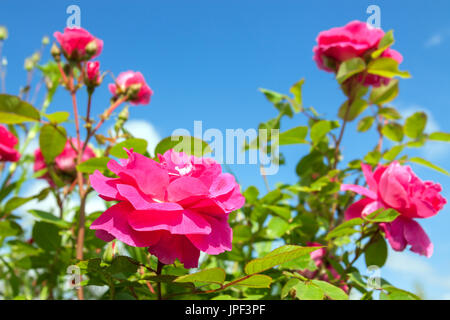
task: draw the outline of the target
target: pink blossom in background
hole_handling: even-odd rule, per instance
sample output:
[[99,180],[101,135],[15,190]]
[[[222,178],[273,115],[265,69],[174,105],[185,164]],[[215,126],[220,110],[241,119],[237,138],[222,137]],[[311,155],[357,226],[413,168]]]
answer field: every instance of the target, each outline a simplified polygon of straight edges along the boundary
[[[54,164],[55,173],[61,178],[70,182],[75,178],[76,170],[77,153],[72,147],[68,139],[65,145],[64,150],[54,159],[55,165]],[[47,166],[41,151],[38,147],[35,151],[34,173],[35,172],[45,169]],[[84,152],[81,160],[83,162],[91,158],[95,157],[95,154],[91,147],[87,146],[86,147]],[[48,173],[39,178],[45,179],[52,185],[54,185]],[[72,137],[71,141],[75,148],[79,148],[78,147],[77,139],[73,138]]]
[[[319,68],[328,72],[337,72],[340,64],[344,61],[357,57],[363,58],[365,54],[369,53],[377,49],[378,44],[385,34],[383,30],[375,28],[369,28],[366,22],[357,21],[353,21],[342,27],[338,27],[320,32],[316,40],[317,44],[313,49],[314,55],[313,59],[315,60]],[[358,75],[358,79],[366,86],[372,85],[377,86],[388,83],[390,79],[375,75],[366,74],[364,75]],[[391,58],[401,63],[403,59],[402,55],[395,50],[388,48],[382,53],[381,57]],[[329,59],[336,63],[336,71],[324,64],[324,59]]]
[[1,125],[0,126],[0,161],[6,161],[15,162],[19,160],[20,158],[20,154],[14,147],[18,144],[18,140],[5,126]]
[[[311,258],[314,262],[317,268],[320,268],[323,264],[331,275],[332,275],[333,279],[339,280],[341,278],[339,274],[326,260],[326,248],[320,248],[310,253]],[[308,270],[301,270],[301,274],[307,278],[312,279],[316,277],[319,272],[319,270],[312,271]],[[322,280],[327,282],[331,281],[327,273],[320,274],[319,280]],[[339,287],[347,293],[348,293],[348,287],[343,280],[339,282]],[[323,246],[322,244],[315,242],[308,242],[306,246],[315,247]]]
[[369,189],[358,185],[341,184],[341,191],[352,191],[364,196],[362,199],[352,204],[345,213],[346,220],[367,215],[381,208],[393,208],[401,214],[391,223],[380,223],[380,227],[384,232],[392,248],[397,251],[402,251],[410,244],[410,251],[429,257],[433,254],[433,245],[425,232],[414,219],[431,217],[435,215],[442,209],[446,202],[440,193],[442,189],[440,185],[430,181],[423,181],[417,177],[409,166],[404,166],[395,161],[387,166],[379,164],[373,173],[369,165],[362,164],[362,169]]
[[108,168],[119,177],[107,178],[97,171],[90,176],[91,185],[105,201],[119,201],[102,214],[89,228],[96,230],[96,236],[105,241],[110,241],[116,238],[130,246],[145,247],[164,264],[172,264],[177,257],[186,269],[197,267],[200,251],[213,255],[231,250],[232,230],[227,222],[229,213],[242,207],[245,201],[233,176],[228,173],[223,173],[220,164],[209,158],[199,158],[170,150],[159,156],[160,163],[132,151],[127,151],[129,159],[122,159],[118,162],[111,160],[108,164]]
[[141,85],[139,92],[133,97],[129,100],[132,105],[146,104],[150,103],[151,96],[153,95],[153,91],[147,84],[143,75],[139,72],[130,71],[126,71],[119,74],[116,80],[116,84],[109,84],[109,89],[112,94],[116,97],[118,93],[124,93],[132,85],[137,84]]
[[[103,41],[97,38],[92,35],[86,30],[82,28],[69,28],[65,28],[63,33],[55,32],[54,35],[61,47],[65,56],[70,60],[82,61],[97,57],[101,52],[103,48]],[[86,55],[86,46],[94,40],[97,47],[95,54],[91,55]]]

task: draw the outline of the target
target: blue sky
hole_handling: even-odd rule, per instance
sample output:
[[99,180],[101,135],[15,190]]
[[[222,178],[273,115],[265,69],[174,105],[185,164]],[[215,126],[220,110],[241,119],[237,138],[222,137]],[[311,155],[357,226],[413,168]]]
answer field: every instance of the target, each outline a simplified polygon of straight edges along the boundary
[[[99,59],[102,70],[110,70],[115,74],[130,69],[142,72],[155,93],[149,106],[131,108],[131,116],[147,135],[169,136],[176,128],[185,128],[193,132],[193,120],[203,120],[203,130],[210,128],[225,129],[252,128],[276,115],[276,111],[256,89],[263,87],[287,93],[291,84],[304,77],[304,103],[330,118],[336,116],[337,110],[344,98],[331,74],[320,71],[312,61],[312,50],[318,32],[336,26],[341,26],[352,20],[367,20],[366,7],[376,4],[381,8],[381,27],[386,30],[394,29],[396,41],[394,47],[405,56],[401,67],[413,74],[411,79],[401,81],[400,94],[393,104],[405,114],[424,108],[430,116],[429,130],[449,131],[450,103],[450,61],[448,57],[450,46],[450,2],[433,0],[433,7],[422,1],[271,1],[265,0],[229,1],[129,1],[125,3],[106,1],[21,1],[3,0],[0,12],[0,23],[8,27],[10,34],[3,51],[8,60],[7,91],[14,94],[24,82],[23,59],[39,47],[43,34],[52,37],[53,32],[64,28],[68,15],[65,8],[76,3],[81,9],[81,26],[105,41],[104,49]],[[413,289],[416,282],[421,284],[429,298],[450,298],[450,240],[447,229],[450,224],[450,204],[439,215],[421,222],[435,244],[434,256],[428,259],[407,253],[391,255],[381,274],[400,287]],[[348,127],[343,144],[345,159],[350,160],[370,150],[375,142],[374,133],[353,134],[355,127],[353,123]],[[271,187],[279,181],[296,182],[295,169],[296,160],[308,150],[305,146],[289,146],[280,150],[286,155],[287,163],[276,175],[268,177]],[[421,151],[412,150],[409,154],[423,156],[449,171],[450,146],[437,143]],[[233,164],[232,168],[244,187],[253,184],[264,190],[264,185],[257,166]],[[445,198],[450,199],[450,178],[414,164],[413,168],[422,179],[438,181],[443,185]],[[99,113],[105,108],[110,96],[105,85],[94,96],[94,113]],[[71,110],[67,94],[60,89],[49,111]],[[283,123],[282,130],[304,124],[306,119],[299,115]],[[152,123],[150,128],[143,120]]]

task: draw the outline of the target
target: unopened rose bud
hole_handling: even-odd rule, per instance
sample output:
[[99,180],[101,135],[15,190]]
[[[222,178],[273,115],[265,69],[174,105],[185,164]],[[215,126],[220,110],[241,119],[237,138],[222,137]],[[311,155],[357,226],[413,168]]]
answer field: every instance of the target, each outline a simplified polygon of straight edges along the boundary
[[31,71],[33,69],[35,64],[34,63],[32,59],[30,58],[26,58],[24,64],[24,69],[27,71]]
[[92,56],[96,54],[98,49],[98,46],[96,41],[94,40],[90,42],[86,45],[85,51],[87,55]]
[[129,113],[128,106],[126,106],[120,113],[119,112],[118,119],[123,121],[127,121],[129,117]]
[[142,84],[140,83],[136,83],[131,85],[127,88],[126,93],[128,96],[130,100],[132,100],[136,98],[140,91],[142,87]]
[[42,45],[48,45],[50,41],[48,36],[44,36],[42,40]]
[[6,27],[2,26],[0,26],[0,41],[5,40],[8,38],[8,31]]
[[38,63],[40,60],[41,56],[39,52],[35,52],[31,57],[31,59],[34,63]]
[[52,55],[55,60],[56,61],[60,61],[61,51],[59,47],[54,43],[52,46],[50,51]]

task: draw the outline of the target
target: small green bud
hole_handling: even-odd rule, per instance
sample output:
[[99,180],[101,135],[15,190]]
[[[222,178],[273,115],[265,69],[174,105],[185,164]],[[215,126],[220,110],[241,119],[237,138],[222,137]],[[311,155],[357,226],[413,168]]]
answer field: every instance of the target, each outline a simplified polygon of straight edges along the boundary
[[119,120],[123,121],[127,121],[129,117],[129,113],[128,106],[127,106],[119,113],[118,118]]
[[39,52],[35,52],[31,57],[31,59],[34,63],[38,63],[40,60],[41,56]]
[[31,71],[34,67],[35,64],[31,58],[26,58],[24,64],[24,69],[27,71]]
[[50,41],[49,37],[48,36],[44,36],[42,39],[42,45],[48,45]]
[[61,50],[60,49],[56,43],[53,43],[53,44],[50,51],[52,55],[55,60],[56,61],[60,61]]
[[6,27],[2,26],[0,26],[0,41],[5,40],[8,38],[8,31]]
[[136,83],[131,85],[127,88],[126,93],[128,95],[129,99],[131,99],[135,98],[138,94],[142,87],[142,84],[140,83]]
[[96,53],[98,49],[97,42],[94,40],[90,42],[86,45],[85,51],[87,55],[92,56]]

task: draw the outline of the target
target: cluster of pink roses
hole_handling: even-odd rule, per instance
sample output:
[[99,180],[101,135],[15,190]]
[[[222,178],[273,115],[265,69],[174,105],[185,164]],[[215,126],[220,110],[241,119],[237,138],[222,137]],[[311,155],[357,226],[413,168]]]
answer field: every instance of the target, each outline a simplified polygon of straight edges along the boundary
[[[341,63],[347,60],[358,57],[365,58],[369,54],[376,50],[381,40],[385,34],[383,30],[376,28],[369,27],[368,24],[360,21],[352,21],[345,26],[333,28],[319,33],[317,40],[317,46],[313,47],[314,58],[319,68],[328,72],[337,72]],[[356,75],[358,80],[366,86],[375,86],[386,85],[391,79],[367,73],[363,75],[361,74]],[[400,64],[403,59],[402,55],[395,50],[388,48],[382,52],[381,57],[392,58]]]
[[[342,191],[350,190],[362,195],[364,197],[350,206],[344,215],[347,220],[359,217],[363,217],[381,208],[394,209],[400,214],[395,220],[389,223],[380,223],[379,227],[384,233],[392,248],[397,251],[403,251],[409,244],[411,251],[430,257],[433,251],[433,245],[425,232],[415,219],[426,218],[436,215],[443,207],[446,201],[440,194],[442,189],[440,185],[429,181],[422,181],[415,175],[409,166],[403,166],[395,161],[388,165],[380,165],[372,172],[370,166],[363,164],[362,169],[368,185],[368,189],[361,186],[344,184],[340,187]],[[349,59],[359,57],[364,59],[376,49],[385,34],[381,29],[371,28],[365,22],[353,21],[344,26],[331,29],[320,33],[317,38],[317,44],[314,48],[314,58],[319,68],[329,72],[337,72],[340,64]],[[366,86],[375,86],[386,85],[390,79],[370,74],[358,74],[356,78]],[[401,54],[391,48],[387,48],[381,53],[381,57],[387,57],[401,63],[403,58]]]
[[[66,28],[63,33],[55,32],[54,35],[61,48],[62,53],[67,60],[82,65],[84,62],[85,66],[81,68],[85,74],[84,82],[88,88],[94,88],[100,85],[103,79],[100,73],[100,62],[89,60],[99,56],[103,49],[103,41],[95,37],[83,28]],[[127,71],[119,74],[114,84],[109,84],[109,89],[115,99],[125,95],[132,105],[149,104],[153,92],[146,82],[143,76],[140,72]],[[69,182],[73,181],[76,174],[75,168],[77,155],[76,148],[80,147],[84,150],[82,156],[82,162],[96,156],[91,147],[82,145],[77,146],[77,139],[73,139],[67,142],[64,149],[60,155],[56,157],[54,167],[57,174]],[[35,158],[34,171],[39,171],[47,167],[40,149],[35,150]],[[41,177],[47,180],[53,185],[49,175],[47,173]],[[60,52],[59,47],[55,52]]]

